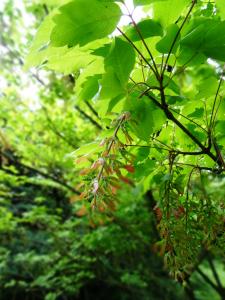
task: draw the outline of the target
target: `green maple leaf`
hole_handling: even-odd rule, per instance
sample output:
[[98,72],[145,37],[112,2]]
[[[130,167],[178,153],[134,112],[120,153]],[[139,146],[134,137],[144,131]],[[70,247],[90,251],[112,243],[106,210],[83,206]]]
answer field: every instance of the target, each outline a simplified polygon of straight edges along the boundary
[[114,31],[119,20],[121,16],[121,11],[118,5],[114,3],[102,2],[95,0],[77,0],[72,2],[61,7],[59,10],[60,13],[53,18],[55,25],[51,33],[51,44],[58,47],[67,45],[70,46],[80,45],[84,45],[90,42],[104,37],[110,34]]

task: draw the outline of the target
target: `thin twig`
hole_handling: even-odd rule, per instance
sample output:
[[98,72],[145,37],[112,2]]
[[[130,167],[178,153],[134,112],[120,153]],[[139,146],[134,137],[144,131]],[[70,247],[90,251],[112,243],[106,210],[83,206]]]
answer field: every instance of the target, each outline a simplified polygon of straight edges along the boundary
[[206,129],[205,129],[199,124],[193,120],[182,114],[183,113],[178,112],[174,109],[170,107],[169,109],[179,115],[191,122],[197,126],[202,130],[206,132],[207,133],[208,133]]
[[218,286],[219,286],[220,289],[223,289],[223,287],[218,274],[214,265],[212,257],[211,258],[210,253],[207,258],[212,271],[214,277],[216,281]]
[[221,295],[222,293],[224,296],[224,292],[221,291],[220,287],[217,286],[204,272],[198,267],[197,267],[196,271],[200,274],[203,279],[216,291]]
[[90,102],[86,100],[84,101],[85,103],[88,107],[99,120],[100,118],[97,112],[94,108],[90,103]]
[[164,74],[165,70],[171,54],[174,47],[181,32],[181,31],[183,28],[186,22],[194,7],[197,2],[197,0],[193,0],[192,3],[192,4],[187,14],[178,31],[177,32],[177,33],[174,39],[169,51],[164,65],[163,70],[161,74]]
[[69,185],[65,182],[44,172],[40,170],[25,164],[19,161],[14,159],[12,156],[2,151],[1,150],[1,155],[5,157],[7,159],[12,163],[16,165],[18,165],[25,169],[29,170],[33,172],[51,180],[54,182],[55,182],[66,188],[74,193],[78,195],[80,195],[80,192],[73,188],[73,187]]
[[121,29],[117,27],[117,29],[124,37],[132,46],[141,57],[153,72],[155,75],[155,71],[153,67],[152,66],[144,56],[141,52],[129,38]]
[[96,121],[89,115],[84,111],[77,105],[75,105],[75,107],[79,112],[79,113],[85,117],[87,119],[96,127],[99,129],[102,129],[101,125]]
[[161,104],[152,96],[148,94],[147,94],[149,98],[153,100],[153,101],[157,106],[163,110],[167,118],[177,125],[195,144],[199,146],[201,150],[211,158],[214,162],[218,163],[220,167],[223,166],[224,163],[220,160],[218,160],[217,156],[216,156],[211,152],[209,148],[204,146],[199,140],[199,139],[190,132],[179,120],[175,118],[171,111],[170,111],[167,103],[166,103],[164,91],[163,87],[161,86],[160,94],[161,96]]
[[145,39],[143,37],[141,32],[131,14],[129,14],[130,17],[133,25],[137,32],[141,40],[149,55],[152,61],[154,68],[155,72],[154,73],[157,79],[158,78],[159,80],[159,75],[157,67],[155,61],[151,52],[145,41]]
[[214,117],[214,112],[217,100],[219,93],[223,80],[223,75],[221,75],[221,77],[219,81],[219,83],[215,96],[213,104],[213,106],[210,120],[209,127],[211,131],[212,132],[214,121],[215,120]]
[[170,150],[162,147],[153,146],[149,145],[138,145],[128,144],[124,144],[125,147],[135,147],[146,148],[155,149],[162,150],[170,152]]

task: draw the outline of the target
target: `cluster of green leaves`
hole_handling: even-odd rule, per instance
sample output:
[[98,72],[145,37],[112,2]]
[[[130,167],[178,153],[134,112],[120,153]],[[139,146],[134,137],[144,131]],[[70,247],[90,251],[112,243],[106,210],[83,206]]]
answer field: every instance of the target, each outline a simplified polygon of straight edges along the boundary
[[[106,1],[96,0],[84,1],[74,0],[53,9],[40,26],[27,59],[27,66],[39,65],[68,74],[77,74],[75,89],[76,102],[91,101],[102,120],[102,126],[112,127],[99,135],[96,142],[75,151],[81,169],[87,167],[82,173],[88,182],[81,196],[91,201],[93,207],[102,210],[112,209],[111,200],[115,201],[117,192],[123,181],[131,186],[137,184],[142,194],[152,188],[162,214],[159,226],[167,263],[174,272],[186,272],[188,267],[197,256],[201,247],[210,247],[224,243],[223,228],[224,203],[221,197],[214,198],[205,191],[205,179],[217,182],[218,176],[214,173],[223,173],[225,165],[223,154],[224,140],[224,116],[223,71],[225,35],[224,10],[222,2],[218,0],[214,3],[202,1],[176,0],[154,1],[134,1],[134,7],[141,5],[145,14],[140,22],[136,22],[125,1]],[[130,24],[122,27],[119,22],[124,10],[130,19]],[[210,63],[209,59],[217,61],[217,69]],[[195,190],[195,184],[200,186]]]
[[[107,220],[101,215],[96,215],[91,219],[82,211],[82,204],[71,205],[65,194],[45,184],[31,180],[34,175],[27,174],[22,177],[16,174],[16,168],[12,168],[10,173],[1,170],[2,192],[0,198],[1,203],[0,214],[1,219],[0,226],[1,239],[0,258],[1,269],[0,274],[1,288],[0,295],[1,299],[15,298],[42,299],[84,299],[88,295],[89,299],[104,299],[110,291],[111,299],[135,299],[141,295],[145,299],[175,299],[178,295],[182,296],[182,290],[171,280],[163,269],[161,260],[151,253],[149,239],[154,237],[148,210],[143,199],[136,199],[135,203],[130,199],[126,197],[115,215]],[[152,284],[158,289],[151,289]]]
[[[124,1],[92,0],[23,0],[29,18],[9,0],[0,18],[3,29],[0,42],[4,49],[3,68],[0,72],[0,80],[4,77],[7,82],[0,95],[0,154],[0,216],[0,245],[0,298],[5,299],[106,299],[182,299],[189,296],[202,300],[223,297],[224,291],[208,264],[198,268],[207,253],[211,252],[223,262],[225,241],[224,234],[224,104],[222,67],[224,59],[224,11],[223,0],[212,1],[144,0],[134,0],[134,7],[142,8],[143,18],[136,23],[132,11],[128,12]],[[28,41],[33,37],[33,32],[26,22],[32,18],[34,27],[40,26],[26,58],[26,68],[37,66],[37,70],[31,69],[27,81],[21,71]],[[180,281],[184,282],[183,289],[173,282],[163,268],[162,257],[171,274]],[[120,20],[123,14],[128,14],[131,24],[121,25]],[[206,289],[201,291],[199,275]],[[146,201],[142,197],[151,194]]]
[[[25,32],[25,37],[29,42],[31,27],[27,28],[22,19],[23,6],[17,10],[9,0],[0,19],[4,29],[1,33],[1,46],[4,50],[3,68],[0,73],[1,79],[7,83],[1,89],[0,114],[0,236],[0,299],[48,299],[105,299],[106,297],[114,299],[137,299],[140,294],[143,299],[175,299],[183,295],[182,289],[169,278],[163,267],[161,258],[152,253],[150,246],[155,237],[151,224],[154,218],[147,208],[145,201],[134,194],[135,203],[128,192],[121,193],[121,204],[116,216],[107,217],[101,214],[97,214],[91,218],[87,214],[82,202],[76,195],[80,179],[74,169],[73,160],[68,154],[81,145],[92,141],[101,127],[92,107],[87,103],[76,104],[73,95],[73,81],[76,76],[56,75],[50,72],[30,72],[28,78],[21,72],[25,48],[21,32]],[[43,18],[44,10],[41,5],[27,3],[26,14],[25,21],[35,15],[35,22]],[[152,285],[158,288],[152,290]]]

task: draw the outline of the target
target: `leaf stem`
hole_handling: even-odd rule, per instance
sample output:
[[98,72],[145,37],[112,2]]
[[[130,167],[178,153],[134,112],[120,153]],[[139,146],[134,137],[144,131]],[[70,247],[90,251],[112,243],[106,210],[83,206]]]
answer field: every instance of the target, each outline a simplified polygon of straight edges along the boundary
[[158,80],[160,77],[155,61],[153,56],[143,37],[141,32],[131,14],[129,14],[130,17],[133,25],[137,32],[141,40],[149,55],[151,59],[155,70],[154,74],[155,74]]
[[197,2],[197,0],[193,0],[192,3],[192,4],[188,12],[179,29],[177,32],[177,33],[170,48],[170,49],[165,62],[161,75],[165,74],[164,73],[168,62],[173,49],[180,34],[182,29],[183,29],[184,26],[187,21],[188,18],[192,11],[194,7]]
[[207,130],[205,129],[199,124],[193,120],[182,114],[178,112],[174,109],[173,110],[170,106],[170,110],[181,116],[194,124],[199,127],[199,128],[207,133]]
[[212,133],[213,128],[213,124],[215,123],[216,114],[214,117],[214,113],[217,100],[219,93],[223,80],[223,73],[220,78],[219,83],[215,96],[213,104],[213,106],[210,120],[209,127]]
[[157,78],[156,72],[152,66],[144,56],[141,52],[130,39],[118,26],[117,29],[124,37],[132,46],[145,62],[153,72]]

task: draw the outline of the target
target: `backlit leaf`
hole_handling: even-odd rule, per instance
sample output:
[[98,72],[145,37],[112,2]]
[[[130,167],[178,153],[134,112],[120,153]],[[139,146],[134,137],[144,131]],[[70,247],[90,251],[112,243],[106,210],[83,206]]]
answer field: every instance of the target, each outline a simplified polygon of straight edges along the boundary
[[[161,53],[169,53],[171,50],[171,53],[175,53],[179,44],[180,35],[177,35],[179,30],[179,28],[176,24],[172,24],[167,28],[167,32],[165,36],[156,44],[156,49]],[[175,39],[176,37],[176,42],[177,43],[173,44]]]
[[223,20],[225,19],[225,4],[224,0],[215,0],[217,8],[218,8],[222,21]]
[[214,20],[208,19],[203,19],[201,23],[197,27],[193,23],[193,29],[181,40],[181,44],[184,46],[194,50],[197,53],[201,52],[208,57],[219,60],[225,61],[225,21]]
[[183,12],[187,6],[191,4],[190,0],[169,0],[165,1],[158,1],[155,3],[153,3],[153,13],[154,19],[158,20],[165,29],[168,25],[175,23],[180,17]]
[[52,31],[51,36],[51,44],[58,47],[66,45],[70,46],[80,45],[84,45],[92,41],[105,37],[114,31],[119,20],[121,16],[121,12],[119,7],[117,4],[109,2],[103,2],[96,0],[77,0],[63,6],[59,9],[59,13],[53,19],[55,23],[55,26]]
[[[147,38],[155,36],[162,36],[163,32],[161,25],[157,22],[153,20],[149,19],[145,19],[147,20],[140,21],[137,25],[139,32],[140,30],[141,35],[143,38]],[[132,27],[125,32],[126,36],[127,36],[133,41],[137,41],[141,39],[141,38],[137,31],[137,28],[133,27]]]
[[110,98],[116,97],[117,95],[122,94],[126,92],[126,86],[128,82],[129,76],[134,66],[135,60],[135,54],[134,50],[130,44],[126,42],[119,38],[115,38],[115,40],[112,44],[111,49],[109,54],[105,60],[105,70],[106,72],[101,83],[102,86],[101,95],[100,94],[101,99]]

